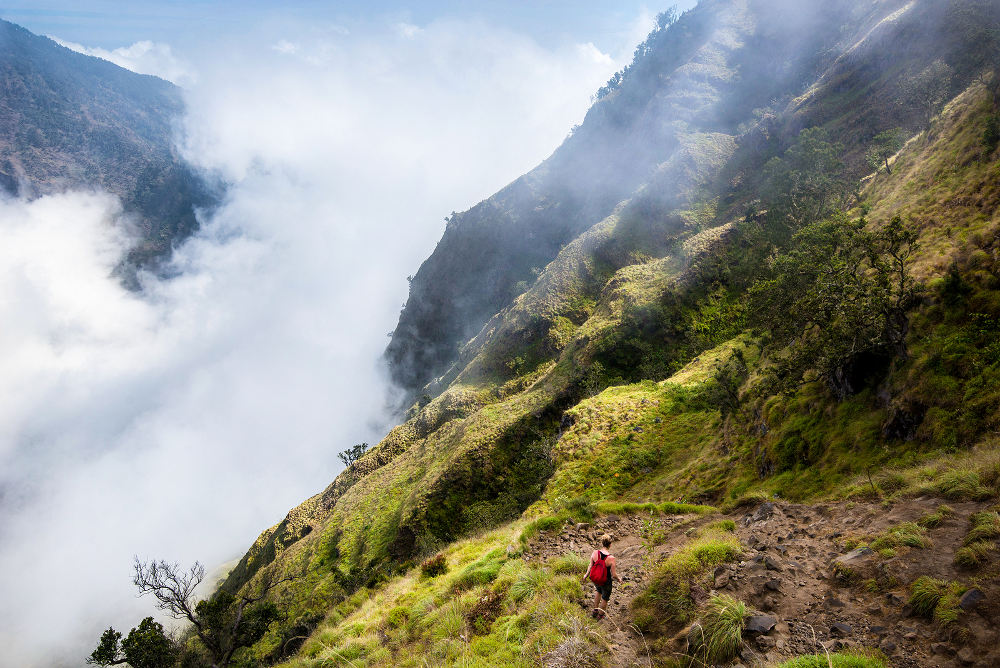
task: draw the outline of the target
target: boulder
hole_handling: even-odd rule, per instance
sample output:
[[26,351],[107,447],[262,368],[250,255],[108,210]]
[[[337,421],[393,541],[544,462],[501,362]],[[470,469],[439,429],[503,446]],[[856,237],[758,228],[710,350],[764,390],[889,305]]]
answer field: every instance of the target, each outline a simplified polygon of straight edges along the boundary
[[959,599],[959,606],[962,610],[967,611],[971,610],[978,606],[985,598],[985,596],[981,590],[975,587],[966,591]]
[[840,622],[836,622],[831,625],[831,635],[842,637],[847,637],[853,634],[853,628],[848,624]]
[[752,634],[763,634],[768,633],[774,628],[777,623],[777,619],[773,616],[767,615],[755,615],[748,618],[745,627],[745,632]]

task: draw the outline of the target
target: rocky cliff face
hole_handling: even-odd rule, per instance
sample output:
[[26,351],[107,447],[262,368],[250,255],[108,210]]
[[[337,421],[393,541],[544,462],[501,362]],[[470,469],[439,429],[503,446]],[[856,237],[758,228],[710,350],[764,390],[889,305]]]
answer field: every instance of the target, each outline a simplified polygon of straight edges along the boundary
[[174,123],[184,108],[178,88],[155,77],[132,73],[104,60],[76,53],[6,21],[0,23],[0,186],[9,193],[32,197],[71,188],[101,188],[121,198],[127,210],[139,216],[142,239],[129,258],[131,266],[146,265],[169,254],[172,244],[197,229],[194,207],[211,205],[212,198],[204,183],[174,150]]

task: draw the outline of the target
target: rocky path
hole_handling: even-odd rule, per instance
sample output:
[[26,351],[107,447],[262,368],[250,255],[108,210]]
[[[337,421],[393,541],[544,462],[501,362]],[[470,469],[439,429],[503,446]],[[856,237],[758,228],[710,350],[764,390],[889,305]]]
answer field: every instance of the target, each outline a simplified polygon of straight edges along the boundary
[[[736,533],[745,550],[743,561],[715,569],[707,589],[693,588],[696,597],[704,599],[717,591],[741,599],[775,624],[768,632],[748,635],[745,649],[733,666],[769,666],[795,655],[818,653],[856,646],[881,648],[895,668],[1000,666],[1000,566],[994,553],[990,563],[974,572],[955,567],[953,557],[969,529],[969,516],[989,504],[947,502],[955,512],[926,534],[931,544],[926,548],[904,547],[888,558],[863,550],[851,552],[843,544],[851,535],[874,534],[933,513],[944,500],[920,497],[891,505],[838,503],[812,506],[771,502],[723,516],[697,517],[606,516],[589,525],[579,525],[539,535],[530,546],[524,559],[538,561],[573,552],[587,559],[604,532],[613,536],[612,548],[625,583],[616,584],[605,623],[609,628],[614,666],[652,666],[645,639],[631,624],[631,602],[647,584],[653,566],[689,540],[687,530],[724,518],[735,520]],[[960,582],[975,589],[964,597],[959,623],[949,630],[911,613],[906,603],[911,582],[923,575]],[[848,582],[833,569],[834,559],[847,560],[852,578]],[[594,589],[588,586],[584,607],[590,609]],[[654,546],[653,534],[660,531],[662,543]],[[677,652],[684,651],[683,640],[677,640]]]

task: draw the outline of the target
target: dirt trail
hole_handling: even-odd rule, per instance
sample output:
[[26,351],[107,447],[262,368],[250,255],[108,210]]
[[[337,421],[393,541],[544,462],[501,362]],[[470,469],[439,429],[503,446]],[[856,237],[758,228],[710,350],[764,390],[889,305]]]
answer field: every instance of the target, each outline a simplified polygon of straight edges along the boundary
[[[745,550],[742,562],[721,567],[709,576],[708,591],[692,590],[703,600],[715,592],[726,593],[777,619],[774,630],[747,640],[745,649],[731,666],[771,666],[789,657],[854,646],[879,647],[890,659],[891,666],[900,668],[1000,666],[1000,570],[995,549],[989,564],[973,572],[953,566],[954,556],[969,528],[969,515],[990,506],[982,503],[957,503],[931,498],[917,498],[890,505],[840,503],[811,506],[783,503],[765,504],[725,515],[660,517],[612,515],[598,519],[593,524],[567,527],[561,533],[545,532],[532,541],[523,558],[540,562],[572,551],[588,559],[602,533],[613,535],[612,552],[625,583],[616,584],[605,623],[611,630],[613,666],[652,666],[644,638],[631,624],[631,602],[648,583],[651,567],[689,540],[687,531],[721,519],[733,519],[737,525],[736,534]],[[933,513],[943,502],[956,512],[926,534],[932,544],[924,549],[902,547],[888,560],[875,555],[859,555],[853,568],[859,576],[850,584],[837,577],[831,561],[846,554],[838,542],[851,535],[876,534],[888,528]],[[933,621],[910,615],[906,602],[911,582],[923,575],[977,586],[985,596],[959,618],[959,631],[945,632]],[[654,548],[648,537],[656,530],[666,531],[666,539]],[[582,606],[591,608],[593,587],[588,586]]]

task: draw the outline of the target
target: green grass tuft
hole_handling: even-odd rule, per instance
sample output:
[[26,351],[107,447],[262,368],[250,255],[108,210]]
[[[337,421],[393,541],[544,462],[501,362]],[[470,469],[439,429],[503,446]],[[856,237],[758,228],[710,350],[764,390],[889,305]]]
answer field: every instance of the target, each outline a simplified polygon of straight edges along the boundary
[[970,523],[971,527],[962,544],[966,546],[985,540],[995,539],[1000,537],[1000,514],[994,511],[986,511],[972,514],[970,517]]
[[582,576],[586,572],[588,565],[588,560],[585,558],[575,553],[568,553],[551,560],[549,564],[553,572],[558,575],[575,574]]
[[694,604],[689,592],[692,580],[704,577],[709,570],[721,564],[738,560],[743,555],[738,540],[731,533],[711,532],[693,540],[676,551],[658,566],[647,589],[635,599],[634,604],[638,619],[647,619],[654,623],[658,620],[670,623],[684,623],[690,620],[694,610]]
[[702,505],[678,503],[674,502],[650,503],[642,503],[611,501],[601,501],[593,504],[594,510],[602,515],[616,514],[623,515],[633,515],[643,513],[656,515],[709,514],[718,511],[715,507]]
[[949,506],[941,504],[935,512],[924,516],[917,521],[917,524],[927,529],[935,528],[941,524],[947,517],[954,515],[954,510]]
[[736,657],[742,645],[742,634],[746,620],[751,611],[745,603],[725,595],[718,595],[711,598],[702,619],[700,641],[695,647],[690,648],[691,657],[701,659],[710,664],[722,664],[727,663]]
[[995,544],[991,541],[976,541],[957,550],[954,559],[954,564],[960,567],[972,569],[980,567],[988,562],[990,557],[990,553],[996,549]]
[[724,519],[710,524],[705,527],[709,530],[715,530],[729,532],[734,532],[736,529],[736,525],[735,521],[728,519]]
[[926,576],[920,576],[911,586],[911,591],[909,602],[914,614],[930,619],[933,615],[935,609],[946,591],[947,582]]
[[862,649],[830,654],[800,656],[781,663],[777,668],[829,668],[832,664],[832,668],[889,668],[889,663],[886,657],[878,650]]
[[893,549],[903,546],[922,548],[930,547],[930,541],[925,537],[926,529],[914,522],[905,522],[889,528],[871,541],[870,548],[879,551],[886,548]]

